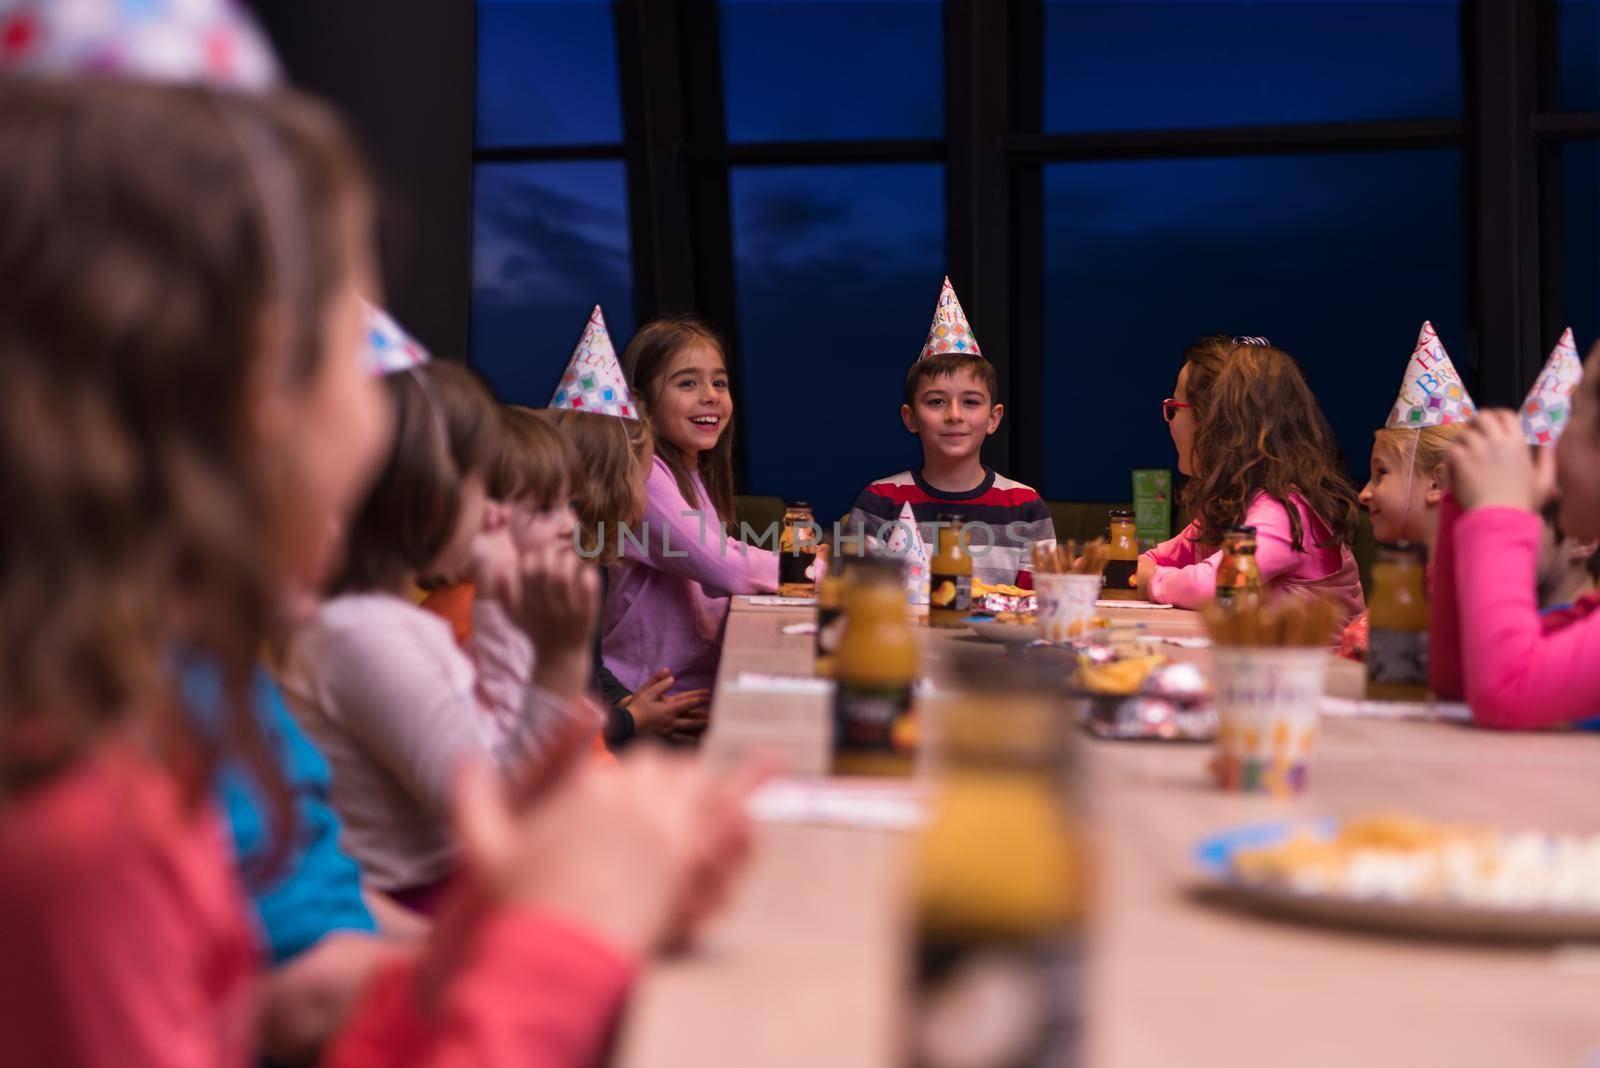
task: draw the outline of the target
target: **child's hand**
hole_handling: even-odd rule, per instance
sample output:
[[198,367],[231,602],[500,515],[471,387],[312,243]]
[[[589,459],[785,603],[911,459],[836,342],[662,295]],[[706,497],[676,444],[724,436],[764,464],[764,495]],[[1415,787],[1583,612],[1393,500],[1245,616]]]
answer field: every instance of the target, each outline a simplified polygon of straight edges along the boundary
[[640,955],[686,937],[723,898],[747,851],[749,839],[743,806],[760,778],[752,768],[721,775],[706,765],[647,752],[632,755],[616,766],[579,766],[527,808],[516,805],[497,776],[480,767],[464,778],[455,804],[459,840],[473,878],[493,900],[566,917],[598,932],[621,949]]
[[1492,507],[1509,507],[1537,513],[1555,495],[1554,450],[1541,449],[1536,456],[1525,441],[1520,423],[1514,413],[1503,410],[1481,412],[1475,421],[1469,424],[1451,448],[1448,461],[1456,495],[1465,510]]
[[1138,559],[1137,571],[1131,576],[1129,581],[1130,585],[1136,589],[1141,599],[1149,600],[1149,588],[1158,566],[1151,557],[1142,555]]
[[597,581],[594,569],[572,553],[550,546],[521,557],[514,608],[519,621],[541,656],[563,652],[574,648],[588,650],[598,611]]
[[507,608],[532,641],[536,652],[532,684],[552,694],[575,697],[585,690],[592,668],[591,641],[598,611],[596,570],[568,549],[550,545],[522,556],[518,578],[512,585],[515,595],[507,600]]
[[505,601],[517,574],[519,564],[516,550],[504,507],[496,502],[491,502],[485,509],[483,527],[473,540],[467,577],[484,597]]
[[693,737],[703,732],[709,715],[710,691],[702,689],[667,695],[676,680],[666,668],[657,671],[647,683],[627,699],[625,706],[633,719],[637,733],[649,732],[672,738]]

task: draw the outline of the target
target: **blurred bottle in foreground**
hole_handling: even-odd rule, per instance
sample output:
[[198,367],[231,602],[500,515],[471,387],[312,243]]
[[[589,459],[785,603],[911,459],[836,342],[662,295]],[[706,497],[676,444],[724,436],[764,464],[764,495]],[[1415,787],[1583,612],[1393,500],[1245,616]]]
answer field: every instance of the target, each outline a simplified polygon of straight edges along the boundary
[[1217,569],[1215,599],[1217,606],[1225,611],[1255,610],[1261,606],[1262,578],[1256,558],[1256,529],[1252,526],[1236,526],[1226,528],[1222,548],[1224,557]]
[[1380,544],[1373,568],[1372,589],[1369,601],[1369,639],[1367,661],[1367,696],[1372,699],[1420,701],[1427,700],[1429,667],[1428,651],[1430,612],[1426,597],[1424,576],[1426,551],[1423,546],[1406,543]]
[[902,563],[894,558],[853,558],[845,583],[845,619],[832,667],[835,680],[833,766],[834,774],[911,775],[915,761],[915,725],[912,719],[912,693],[919,666],[919,650],[907,609]]
[[968,654],[960,659],[961,693],[940,704],[941,767],[934,815],[917,848],[915,883],[916,951],[914,1013],[908,1038],[908,1062],[918,1068],[1067,1068],[1080,1063],[1081,961],[1088,881],[1084,837],[1070,777],[1070,719],[1057,696],[1011,662],[998,657]]

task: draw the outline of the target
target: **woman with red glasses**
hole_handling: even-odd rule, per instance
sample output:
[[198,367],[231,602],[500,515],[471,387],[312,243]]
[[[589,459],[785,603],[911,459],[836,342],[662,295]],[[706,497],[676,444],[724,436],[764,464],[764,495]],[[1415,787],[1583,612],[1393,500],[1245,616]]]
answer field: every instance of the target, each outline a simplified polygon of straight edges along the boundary
[[1213,335],[1188,347],[1173,396],[1163,401],[1163,411],[1177,451],[1179,472],[1190,477],[1183,498],[1193,522],[1177,536],[1144,554],[1132,582],[1152,600],[1193,609],[1214,598],[1223,532],[1234,525],[1255,527],[1258,563],[1265,583],[1274,590],[1317,592],[1336,600],[1348,618],[1361,612],[1364,604],[1356,564],[1350,550],[1358,515],[1356,492],[1339,465],[1332,431],[1294,359],[1262,338]]

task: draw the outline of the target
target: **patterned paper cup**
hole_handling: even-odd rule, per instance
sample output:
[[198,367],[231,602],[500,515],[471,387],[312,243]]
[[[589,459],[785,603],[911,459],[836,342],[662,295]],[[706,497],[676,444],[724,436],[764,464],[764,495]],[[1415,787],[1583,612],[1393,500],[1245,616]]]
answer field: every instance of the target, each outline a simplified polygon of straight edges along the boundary
[[1036,573],[1033,577],[1038,601],[1038,621],[1042,637],[1049,642],[1061,642],[1081,636],[1094,627],[1094,607],[1102,589],[1101,575]]
[[1320,648],[1218,647],[1212,650],[1212,682],[1218,721],[1215,751],[1211,763],[1212,780],[1223,789],[1287,796],[1303,791],[1331,654]]

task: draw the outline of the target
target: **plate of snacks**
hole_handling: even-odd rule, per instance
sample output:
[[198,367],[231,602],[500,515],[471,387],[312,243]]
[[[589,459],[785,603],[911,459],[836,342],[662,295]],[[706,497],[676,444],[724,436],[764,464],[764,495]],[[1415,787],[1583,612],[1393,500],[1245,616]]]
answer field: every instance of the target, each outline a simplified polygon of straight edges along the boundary
[[1528,941],[1558,941],[1600,938],[1600,834],[1567,835],[1442,823],[1399,814],[1380,814],[1342,821],[1279,822],[1236,828],[1204,839],[1194,854],[1209,891],[1227,900],[1291,918],[1405,934]]

